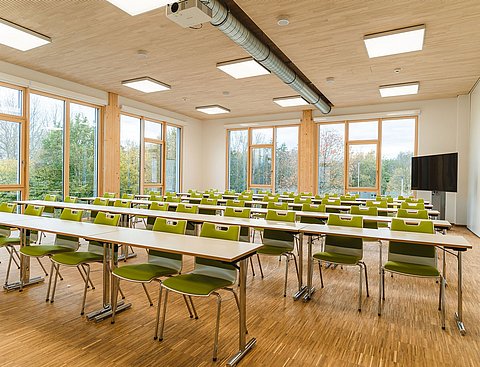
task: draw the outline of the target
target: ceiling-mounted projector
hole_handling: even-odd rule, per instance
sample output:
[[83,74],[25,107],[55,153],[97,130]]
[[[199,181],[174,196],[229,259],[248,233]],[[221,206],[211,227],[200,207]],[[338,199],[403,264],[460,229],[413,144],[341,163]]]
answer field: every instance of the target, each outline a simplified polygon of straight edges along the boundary
[[168,5],[166,9],[166,14],[169,19],[183,27],[186,28],[199,25],[206,22],[210,22],[212,18],[212,14],[211,10],[200,1],[202,0],[185,0],[177,2]]

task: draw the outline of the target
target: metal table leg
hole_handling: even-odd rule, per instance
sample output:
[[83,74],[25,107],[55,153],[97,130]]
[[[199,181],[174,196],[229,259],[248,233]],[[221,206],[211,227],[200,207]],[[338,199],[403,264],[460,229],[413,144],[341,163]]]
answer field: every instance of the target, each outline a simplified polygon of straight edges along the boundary
[[463,300],[462,279],[463,275],[462,268],[462,251],[457,251],[458,273],[458,288],[457,292],[458,296],[457,311],[455,315],[457,326],[462,336],[466,334],[466,330],[463,323]]
[[301,298],[307,290],[307,287],[303,285],[303,254],[304,234],[300,232],[299,237],[299,242],[298,255],[299,259],[298,263],[299,279],[299,288],[297,292],[296,292],[293,297],[295,301]]
[[308,245],[307,258],[307,286],[306,293],[304,297],[305,302],[310,300],[311,299],[311,295],[314,293],[315,289],[312,285],[313,269],[312,252],[313,242],[313,235],[308,235],[308,239],[307,241]]
[[378,316],[380,316],[381,315],[382,303],[383,285],[382,278],[382,243],[379,239],[378,244],[379,242],[379,279],[378,306]]
[[256,339],[254,338],[250,339],[247,343],[246,310],[246,286],[247,276],[248,258],[247,258],[240,261],[240,267],[239,276],[240,280],[239,295],[239,303],[240,307],[239,316],[239,351],[227,362],[227,366],[233,366],[237,365],[244,356],[253,348],[256,343]]

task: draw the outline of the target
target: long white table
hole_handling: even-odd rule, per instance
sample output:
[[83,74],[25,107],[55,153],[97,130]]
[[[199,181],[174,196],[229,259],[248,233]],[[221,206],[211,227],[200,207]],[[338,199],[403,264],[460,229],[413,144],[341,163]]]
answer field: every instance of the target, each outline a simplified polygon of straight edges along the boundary
[[[368,239],[374,241],[388,241],[407,242],[438,247],[455,251],[457,254],[458,268],[457,266],[458,278],[457,311],[455,315],[457,326],[461,334],[465,336],[466,330],[463,323],[463,305],[462,278],[463,274],[462,263],[462,253],[473,247],[466,239],[461,236],[419,233],[399,231],[395,231],[385,228],[378,229],[356,228],[326,225],[307,224],[300,230],[301,234],[308,236],[308,246],[307,285],[304,291],[304,300],[309,301],[315,289],[312,286],[311,281],[313,268],[312,267],[312,252],[313,236],[324,235],[336,235]],[[379,273],[381,282],[381,268],[383,263],[382,256],[382,244],[379,242]],[[381,292],[379,292],[379,314],[380,312]]]
[[[18,228],[21,232],[21,238],[26,238],[26,232],[32,230],[41,231],[64,235],[84,238],[113,246],[118,245],[128,245],[187,255],[195,256],[232,263],[239,263],[239,288],[240,317],[239,326],[239,349],[227,364],[232,366],[238,363],[241,359],[256,343],[256,338],[251,338],[247,343],[246,312],[246,286],[247,260],[262,245],[249,243],[163,233],[129,228],[108,226],[83,222],[67,221],[55,218],[35,217],[18,214],[0,213],[0,224],[5,226]],[[112,276],[108,271],[107,261],[111,261],[111,270],[116,266],[114,256],[108,256],[107,250],[104,257],[104,282],[103,287],[104,299],[102,313],[107,314],[111,313],[111,307],[114,295],[110,290],[110,285],[113,281]],[[23,286],[23,280],[29,277],[29,266],[24,264],[27,257],[22,255],[21,277],[20,282]],[[26,246],[28,241],[21,240],[21,246]]]

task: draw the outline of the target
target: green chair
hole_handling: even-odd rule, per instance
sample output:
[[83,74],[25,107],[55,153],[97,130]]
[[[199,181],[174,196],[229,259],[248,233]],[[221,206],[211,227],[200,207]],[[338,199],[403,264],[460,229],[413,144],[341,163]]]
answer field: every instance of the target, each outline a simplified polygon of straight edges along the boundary
[[129,200],[126,200],[118,199],[114,201],[114,207],[125,208],[131,208],[132,204],[133,203]]
[[210,199],[218,200],[223,198],[222,194],[214,193],[210,193],[209,196]]
[[[197,205],[192,205],[181,203],[179,203],[176,209],[176,212],[183,213],[193,214],[197,214],[199,213],[199,209]],[[187,223],[187,227],[186,234],[189,235],[196,235],[196,227],[195,222],[188,221]]]
[[225,190],[223,194],[224,195],[236,195],[236,192],[233,190]]
[[245,207],[245,201],[243,200],[237,200],[227,199],[226,202],[226,206],[229,207]]
[[299,204],[311,203],[312,201],[311,197],[306,197],[296,196],[294,199],[294,203]]
[[[141,284],[151,307],[153,303],[145,284],[150,283],[155,280],[159,282],[159,294],[156,318],[154,341],[158,336],[158,331],[160,310],[162,295],[161,278],[179,274],[182,268],[183,259],[182,255],[170,253],[149,249],[147,263],[128,265],[115,268],[112,272],[114,278],[112,291],[114,295],[112,309],[112,317],[111,324],[115,323],[115,311],[117,307],[120,280],[124,280]],[[175,234],[184,235],[187,222],[180,220],[172,220],[161,218],[157,218],[152,228],[153,231]],[[190,308],[189,300],[195,314],[195,318],[198,318],[194,305],[191,299],[184,296],[184,299],[191,318],[194,318]]]
[[267,209],[277,210],[281,210],[283,211],[288,210],[288,203],[286,202],[277,202],[269,201],[267,204]]
[[[104,244],[94,241],[90,241],[88,245],[87,251],[66,252],[55,254],[51,257],[51,261],[54,263],[55,277],[52,293],[50,299],[50,303],[54,302],[55,293],[60,266],[76,267],[81,274],[84,281],[84,289],[81,312],[80,315],[84,314],[87,290],[90,284],[93,290],[94,286],[90,279],[90,263],[103,263],[104,257]],[[103,212],[98,212],[93,223],[112,226],[118,226],[120,219],[120,214],[114,214]]]
[[421,219],[429,219],[427,210],[406,209],[398,209],[397,213],[397,217],[400,218]]
[[405,201],[409,203],[424,203],[424,199],[422,198],[407,197],[406,199],[405,197]]
[[[352,206],[350,212],[352,215],[371,216],[378,216],[378,208],[376,207],[353,206]],[[367,220],[363,220],[363,226],[364,228],[368,228],[377,229],[378,227],[378,222],[376,221]]]
[[422,202],[408,202],[406,201],[401,203],[400,209],[410,209],[421,210],[425,210],[425,204]]
[[[236,265],[216,260],[207,259],[196,257],[195,260],[194,270],[188,273],[171,277],[163,281],[162,287],[166,289],[164,300],[162,315],[162,322],[160,327],[159,340],[163,340],[164,329],[168,297],[169,292],[175,292],[190,297],[206,297],[212,295],[217,296],[217,313],[213,353],[213,361],[217,360],[219,329],[221,306],[221,297],[218,291],[224,289],[233,293],[238,309],[239,305],[238,298],[233,288],[236,282],[237,276],[237,269]],[[200,235],[201,237],[212,238],[235,241],[239,241],[240,230],[240,226],[221,226],[210,223],[203,223]]]
[[366,202],[366,206],[369,207],[384,208],[388,208],[388,204],[386,200],[378,200],[380,201],[374,200],[367,200]]
[[400,194],[397,198],[397,200],[405,200],[405,197],[401,195]]
[[263,203],[264,202],[276,202],[278,201],[278,197],[276,196],[271,196],[267,195],[262,198]]
[[[148,209],[150,210],[163,211],[168,211],[169,205],[168,203],[164,203],[156,202],[154,200]],[[147,217],[146,228],[150,230],[153,229],[154,224],[157,218],[158,217]]]
[[65,203],[77,203],[78,201],[78,197],[72,196],[66,196],[64,200]]
[[[164,199],[163,195],[154,193],[151,193],[150,196],[149,200],[152,201],[163,201]],[[167,196],[166,199],[172,198],[176,198],[175,199],[178,197],[173,197]],[[178,199],[180,199],[179,197]],[[179,201],[180,203],[180,200]]]
[[[15,246],[20,244],[20,237],[11,237],[11,228],[4,226],[0,226],[0,247],[5,247],[5,248],[9,254],[9,263],[8,263],[5,281],[5,285],[7,285],[9,277],[12,260],[16,264],[18,269],[20,269],[20,256]],[[44,206],[33,205],[29,204],[24,211],[24,215],[41,217],[45,208]],[[16,204],[2,203],[0,207],[0,211],[8,213],[13,213],[16,209]],[[29,231],[29,235],[28,240],[32,242],[36,242],[38,238],[38,233],[35,231]],[[36,259],[47,277],[47,271],[39,259]]]
[[135,197],[135,195],[134,194],[124,193],[123,192],[121,199],[133,200]]
[[[424,278],[432,278],[438,281],[440,285],[439,296],[439,311],[441,311],[442,329],[445,329],[445,279],[438,269],[437,264],[437,252],[436,247],[432,246],[406,242],[389,241],[388,261],[383,265],[380,285],[381,293],[381,299],[379,298],[378,314],[380,317],[382,310],[382,300],[385,301],[385,272],[402,275]],[[397,231],[435,234],[433,222],[429,221],[414,221],[410,219],[392,218],[391,231]]]
[[[325,213],[326,209],[324,204],[318,204],[304,203],[302,206],[302,211],[305,212],[312,212]],[[319,218],[315,217],[306,216],[302,216],[300,217],[300,221],[301,223],[314,224],[325,224],[326,219]]]
[[[55,209],[54,207],[50,207],[46,206],[43,212],[43,215],[51,217],[54,217]],[[51,194],[46,194],[44,197],[44,201],[50,201],[54,202],[57,201],[57,195]]]
[[[43,257],[47,256],[50,257],[56,253],[71,252],[75,251],[80,247],[79,238],[75,237],[60,235],[56,235],[55,240],[53,245],[45,245],[25,246],[20,249],[20,253],[28,257],[32,257],[37,258],[38,262]],[[64,208],[59,219],[78,222],[82,220],[83,211],[74,209]],[[53,272],[53,262],[51,268],[46,300],[47,302],[50,293],[51,283]],[[60,276],[61,280],[64,279]]]
[[269,190],[258,190],[258,194],[261,195],[270,195],[271,193],[271,191]]
[[[108,206],[109,202],[109,199],[107,198],[102,198],[99,197],[95,198],[92,204],[94,205],[101,206]],[[90,221],[94,221],[98,212],[99,211],[90,211]]]
[[[206,205],[217,206],[218,199],[216,198],[202,198],[200,202],[200,205]],[[199,208],[199,214],[214,215],[216,215],[217,210],[215,209]]]
[[[181,203],[181,198],[179,197],[166,197],[165,200],[165,202],[172,203]],[[163,201],[163,197],[162,200],[151,200],[154,201]]]
[[324,198],[321,203],[325,205],[340,206],[341,204],[341,199],[337,198]]
[[341,195],[340,198],[341,201],[355,201],[356,199],[356,197],[355,196],[347,195]]
[[[251,209],[249,208],[245,208],[227,207],[224,212],[224,216],[226,217],[230,217],[241,218],[249,219],[251,214]],[[242,226],[240,230],[240,236],[239,240],[243,242],[250,242],[250,233],[249,227],[246,227]]]
[[242,194],[238,196],[238,200],[245,201],[252,201],[253,199],[253,195],[251,194]]
[[116,197],[116,193],[114,192],[105,192],[103,196],[105,198],[114,198]]
[[302,192],[298,195],[301,196],[309,197],[313,196],[313,193],[312,192]]
[[[286,231],[266,229],[265,227],[262,239],[263,246],[257,250],[257,258],[262,278],[264,278],[263,270],[261,264],[259,255],[286,257],[286,264],[283,296],[286,297],[286,293],[288,276],[288,269],[290,258],[294,259],[298,280],[300,281],[296,256],[293,252],[298,239],[293,233]],[[295,222],[295,211],[283,211],[267,210],[266,220],[289,222]]]
[[[365,273],[366,293],[369,298],[369,294],[367,268],[363,260],[363,239],[360,237],[352,237],[332,235],[325,235],[324,251],[313,254],[312,260],[319,262],[319,267],[321,283],[321,287],[323,288],[322,262],[336,265],[349,266],[359,266],[359,292],[358,311],[361,312],[362,300],[362,294],[363,272]],[[330,214],[327,225],[359,228],[363,228],[363,218],[360,216],[351,216],[345,217],[335,214]]]
[[177,193],[176,192],[172,192],[168,191],[165,193],[165,197],[166,196],[176,197],[177,195]]

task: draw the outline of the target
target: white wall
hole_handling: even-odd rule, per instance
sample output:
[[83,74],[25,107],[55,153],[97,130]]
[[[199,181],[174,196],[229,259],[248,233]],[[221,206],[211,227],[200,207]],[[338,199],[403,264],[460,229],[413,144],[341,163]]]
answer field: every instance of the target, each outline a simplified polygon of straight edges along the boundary
[[480,154],[480,84],[479,82],[470,94],[470,127],[469,131],[470,145],[470,156],[468,182],[468,198],[467,221],[468,228],[480,237]]
[[[458,193],[447,193],[446,219],[456,224],[466,224],[466,213],[467,186],[469,146],[468,134],[469,114],[469,96],[460,96],[457,98],[453,98],[412,102],[395,103],[334,109],[329,116],[377,113],[393,111],[419,110],[418,143],[418,155],[445,153],[459,151],[459,172]],[[225,188],[226,152],[226,127],[241,127],[242,123],[247,125],[257,121],[261,124],[271,124],[276,121],[282,122],[295,120],[299,122],[300,112],[294,112],[281,115],[252,117],[245,119],[229,119],[204,122],[203,133],[204,146],[203,153],[203,188],[212,187]],[[429,192],[419,192],[418,196],[431,200]],[[325,116],[315,110],[314,117],[320,118]]]

